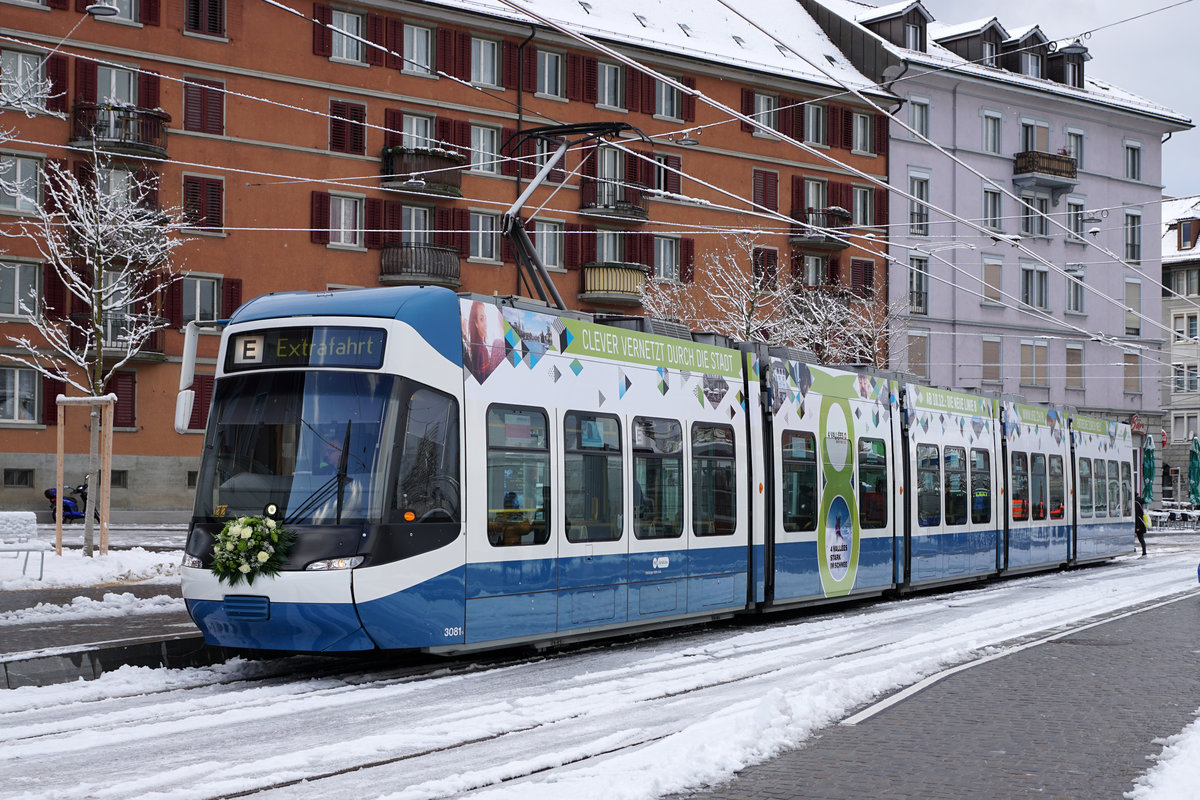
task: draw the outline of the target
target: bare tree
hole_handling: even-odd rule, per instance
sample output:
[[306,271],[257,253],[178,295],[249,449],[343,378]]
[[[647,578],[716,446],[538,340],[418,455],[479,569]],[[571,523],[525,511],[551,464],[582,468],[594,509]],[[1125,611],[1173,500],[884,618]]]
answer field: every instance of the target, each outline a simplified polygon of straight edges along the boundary
[[[48,279],[39,305],[36,295],[21,299],[20,313],[28,317],[34,333],[6,337],[20,351],[3,357],[26,366],[49,378],[69,384],[85,396],[102,397],[110,380],[167,322],[157,313],[168,287],[183,276],[170,260],[173,249],[183,242],[175,233],[183,224],[172,213],[157,207],[157,176],[145,168],[130,170],[94,150],[77,174],[58,161],[48,159],[39,181],[45,196],[40,202],[35,187],[0,176],[0,189],[23,199],[34,212],[0,235],[32,241],[48,268]],[[93,405],[90,421],[89,475],[96,476],[99,438],[99,409]],[[97,492],[88,495],[84,551],[91,556],[93,511]]]
[[794,315],[798,322],[796,328],[796,346],[814,353],[821,364],[862,364],[878,368],[887,367],[889,354],[907,331],[906,305],[898,300],[888,304],[885,298],[872,292],[867,296],[860,296],[843,287],[807,287],[794,294]]

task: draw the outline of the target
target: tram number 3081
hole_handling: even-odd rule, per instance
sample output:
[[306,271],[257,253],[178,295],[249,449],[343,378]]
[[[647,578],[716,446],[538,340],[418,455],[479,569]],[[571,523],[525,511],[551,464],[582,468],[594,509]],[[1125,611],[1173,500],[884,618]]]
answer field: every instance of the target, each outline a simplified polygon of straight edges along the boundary
[[448,627],[444,628],[444,638],[456,638],[464,635],[464,628],[456,626],[457,627]]

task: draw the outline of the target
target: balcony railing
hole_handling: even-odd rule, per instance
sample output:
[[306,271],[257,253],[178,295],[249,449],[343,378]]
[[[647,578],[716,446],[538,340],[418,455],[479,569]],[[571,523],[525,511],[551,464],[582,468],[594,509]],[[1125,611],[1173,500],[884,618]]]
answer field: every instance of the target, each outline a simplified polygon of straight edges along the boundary
[[622,182],[584,177],[581,182],[581,211],[597,215],[620,218],[632,221],[645,221],[648,217],[645,192],[641,187]]
[[416,194],[461,197],[462,168],[467,160],[459,152],[437,148],[422,148],[392,147],[383,149],[381,163],[382,177],[381,182],[382,186]]
[[456,289],[461,286],[459,253],[454,248],[422,243],[387,244],[382,248],[380,278],[381,283],[394,284],[430,284]]
[[929,219],[930,217],[928,209],[924,208],[910,211],[910,220],[909,235],[918,236],[927,236],[929,233]]
[[649,267],[641,264],[622,262],[600,262],[584,264],[581,270],[580,299],[584,301],[633,306],[641,305],[642,293]]
[[1057,205],[1062,194],[1071,190],[1077,185],[1077,163],[1074,156],[1033,151],[1027,151],[1014,154],[1014,184],[1021,188],[1038,188],[1050,191],[1053,204]]
[[[101,324],[102,349],[125,351],[130,346],[132,331],[164,321],[154,316],[125,313],[110,313],[102,315]],[[159,357],[163,353],[162,336],[162,327],[150,333],[139,349],[139,353]],[[71,321],[76,325],[86,328],[91,327],[91,314],[87,312],[75,312],[70,315]],[[70,332],[71,347],[83,348],[85,342],[85,335],[73,327]]]
[[73,111],[73,130],[72,137],[74,141],[93,142],[104,150],[131,155],[167,156],[166,127],[171,117],[161,110],[93,103],[75,104]]
[[799,222],[807,223],[793,225],[790,236],[791,244],[807,249],[831,250],[841,250],[848,247],[848,240],[828,231],[849,227],[852,215],[840,209],[826,209],[802,208],[792,210],[791,217]]

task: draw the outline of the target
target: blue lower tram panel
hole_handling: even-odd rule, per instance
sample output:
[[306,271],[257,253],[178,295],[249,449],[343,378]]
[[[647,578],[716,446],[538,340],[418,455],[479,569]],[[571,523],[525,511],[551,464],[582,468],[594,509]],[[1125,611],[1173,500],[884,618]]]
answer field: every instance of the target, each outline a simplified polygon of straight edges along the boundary
[[204,600],[187,600],[187,607],[194,621],[209,642],[226,647],[275,650],[322,652],[356,651],[374,649],[375,644],[363,629],[353,604],[320,604],[272,602],[266,597],[230,595],[224,601]]

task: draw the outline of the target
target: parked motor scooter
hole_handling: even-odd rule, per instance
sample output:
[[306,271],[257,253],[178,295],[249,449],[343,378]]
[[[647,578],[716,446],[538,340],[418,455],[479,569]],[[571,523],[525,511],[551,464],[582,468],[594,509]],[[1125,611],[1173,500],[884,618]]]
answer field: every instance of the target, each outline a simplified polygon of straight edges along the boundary
[[[63,503],[63,521],[68,522],[83,519],[86,515],[89,476],[85,476],[84,481],[79,485],[73,488],[64,486]],[[44,495],[49,502],[52,521],[57,513],[57,490],[53,487],[45,490]],[[99,522],[99,511],[95,508],[94,515]]]

